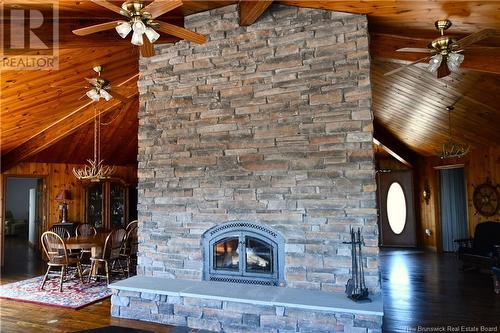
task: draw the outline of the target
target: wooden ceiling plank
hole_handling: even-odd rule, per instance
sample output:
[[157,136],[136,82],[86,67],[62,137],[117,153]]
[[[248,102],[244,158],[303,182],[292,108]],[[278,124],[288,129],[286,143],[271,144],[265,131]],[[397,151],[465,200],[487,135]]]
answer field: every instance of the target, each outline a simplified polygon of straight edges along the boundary
[[248,26],[253,24],[264,12],[271,4],[273,0],[240,0],[239,4],[240,24],[242,26]]
[[[17,147],[2,157],[2,172],[23,161],[32,156],[65,137],[73,133],[82,126],[92,121],[94,114],[94,108],[92,102],[91,105],[86,105],[86,107],[80,110],[73,112],[63,120],[59,121],[43,131],[34,136],[28,141]],[[121,105],[120,101],[112,100],[102,104],[102,109],[99,113],[102,115],[113,110],[117,107]],[[135,92],[131,95],[126,97],[130,98],[137,96],[139,92]]]

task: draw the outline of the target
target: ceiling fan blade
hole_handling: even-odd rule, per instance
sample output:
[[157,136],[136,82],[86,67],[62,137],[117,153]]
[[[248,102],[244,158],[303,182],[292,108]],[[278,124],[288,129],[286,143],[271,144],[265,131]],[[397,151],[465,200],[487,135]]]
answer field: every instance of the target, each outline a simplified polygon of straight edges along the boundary
[[480,31],[469,35],[459,40],[453,44],[451,45],[455,48],[457,48],[461,49],[479,41],[483,39],[487,38],[493,34],[495,30],[491,29],[484,29]]
[[398,68],[385,73],[384,72],[384,76],[388,76],[394,74],[407,68],[420,62],[425,61],[431,58],[429,55],[428,57],[422,58],[418,60],[411,63],[410,63]]
[[122,15],[126,16],[121,8],[112,3],[108,1],[102,0],[91,0],[91,2],[110,10],[121,15]]
[[108,22],[87,27],[74,30],[73,31],[74,34],[79,36],[83,36],[103,31],[113,29],[122,21],[110,21],[112,22]]
[[141,54],[143,57],[151,57],[155,55],[155,53],[153,45],[146,36],[143,39],[143,44],[140,48]]
[[449,75],[451,72],[448,67],[447,62],[444,58],[437,70],[437,78],[441,78]]
[[139,76],[139,73],[137,73],[135,74],[121,82],[122,83],[117,84],[116,87],[120,87],[128,83]]
[[86,81],[90,83],[90,84],[94,86],[97,85],[97,80],[96,78],[88,79],[90,78],[85,78]]
[[436,51],[426,48],[422,48],[404,47],[406,48],[402,48],[395,50],[398,52],[405,52],[422,53],[433,53]]
[[126,96],[120,94],[113,90],[109,92],[112,96],[112,97],[117,99],[124,103],[128,103],[129,99],[130,98],[124,97]]
[[54,88],[88,88],[88,86],[80,85],[64,85],[50,84],[49,87]]
[[166,22],[156,21],[160,27],[157,29],[164,33],[174,36],[199,44],[203,44],[206,40],[205,36],[186,29]]
[[179,7],[183,5],[183,4],[182,0],[156,0],[151,3],[144,8],[142,12],[147,12],[151,14],[152,18],[153,19],[162,15]]

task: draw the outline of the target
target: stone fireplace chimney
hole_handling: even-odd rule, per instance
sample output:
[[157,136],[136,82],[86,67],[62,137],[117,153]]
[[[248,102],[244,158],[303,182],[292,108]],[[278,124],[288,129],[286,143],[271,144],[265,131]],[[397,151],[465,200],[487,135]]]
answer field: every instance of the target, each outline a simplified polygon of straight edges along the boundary
[[[333,292],[343,292],[351,273],[350,247],[342,242],[349,240],[349,227],[361,227],[365,242],[363,249],[367,285],[372,293],[379,293],[378,245],[372,129],[371,95],[367,21],[365,16],[274,5],[251,27],[239,27],[237,6],[233,5],[185,17],[185,27],[207,36],[207,43],[196,46],[185,41],[156,46],[157,56],[140,60],[139,162],[139,275],[205,281],[217,275],[208,272],[216,266],[242,283],[249,275],[242,272],[243,258],[247,270],[253,259],[252,274],[274,284]],[[204,234],[229,221],[240,221],[257,226],[248,236],[235,229],[225,243],[209,243],[216,251],[216,260],[204,251]],[[281,237],[280,248],[273,249],[273,240],[266,244],[263,230],[273,231]],[[243,247],[247,257],[257,250],[262,253],[252,259],[244,259]],[[266,278],[264,272],[272,272],[272,277]]]

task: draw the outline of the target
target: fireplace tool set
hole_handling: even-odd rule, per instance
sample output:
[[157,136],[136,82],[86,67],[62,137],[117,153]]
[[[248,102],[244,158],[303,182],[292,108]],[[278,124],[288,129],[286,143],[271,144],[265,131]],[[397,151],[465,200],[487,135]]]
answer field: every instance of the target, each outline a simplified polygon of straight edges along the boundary
[[350,299],[356,302],[372,302],[368,296],[369,293],[365,283],[363,263],[362,250],[361,246],[364,245],[364,241],[361,236],[361,231],[359,227],[356,233],[352,227],[350,231],[351,235],[351,242],[342,242],[345,244],[350,244],[351,246],[352,263],[351,278],[347,281],[346,288],[346,293]]

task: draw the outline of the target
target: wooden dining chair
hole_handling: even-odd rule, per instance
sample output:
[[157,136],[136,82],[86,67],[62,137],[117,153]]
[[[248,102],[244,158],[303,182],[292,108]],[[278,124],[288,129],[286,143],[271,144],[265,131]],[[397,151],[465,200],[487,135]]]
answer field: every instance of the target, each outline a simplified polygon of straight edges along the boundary
[[71,237],[71,236],[68,230],[65,228],[61,226],[53,226],[48,230],[55,233],[59,236],[64,239],[67,239]]
[[125,231],[126,229],[127,233],[130,229],[135,228],[138,226],[138,220],[134,220],[127,224]]
[[[109,233],[106,238],[104,247],[101,255],[96,257],[90,257],[91,263],[90,271],[88,279],[89,283],[92,277],[106,277],[108,285],[110,282],[110,274],[111,268],[115,261],[119,260],[121,251],[126,234],[125,229],[116,229]],[[99,263],[103,263],[105,270],[105,275],[99,275],[97,271]]]
[[97,230],[92,225],[88,223],[83,223],[85,224],[80,224],[76,229],[76,236],[79,237],[89,237],[94,236],[97,234]]
[[[59,291],[62,292],[63,282],[69,266],[76,266],[81,281],[83,284],[82,272],[79,258],[70,256],[66,247],[64,240],[56,232],[47,231],[42,234],[41,239],[43,250],[48,261],[47,262],[48,267],[40,288],[42,291],[49,276],[60,276],[60,282]],[[55,268],[60,268],[60,273],[50,273]]]
[[134,226],[128,230],[120,256],[120,259],[125,261],[125,267],[124,271],[127,273],[127,277],[131,277],[130,276],[132,269],[132,264],[136,264],[137,260],[138,244],[138,228],[136,224],[134,228]]
[[[76,237],[90,237],[95,236],[97,235],[97,231],[95,227],[88,223],[83,223],[85,224],[80,224],[76,229]],[[86,268],[90,267],[90,263],[91,249],[81,249],[79,252],[80,258],[82,265]]]

